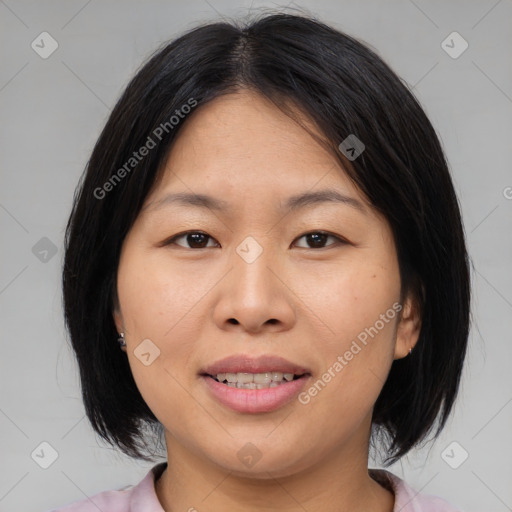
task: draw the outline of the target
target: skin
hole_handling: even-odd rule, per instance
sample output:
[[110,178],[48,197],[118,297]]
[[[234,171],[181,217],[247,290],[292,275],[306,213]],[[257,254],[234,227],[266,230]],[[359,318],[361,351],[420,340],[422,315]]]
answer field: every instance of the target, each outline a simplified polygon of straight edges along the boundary
[[[418,338],[421,320],[411,297],[404,297],[402,314],[389,321],[306,406],[296,399],[270,413],[243,414],[224,407],[211,395],[198,373],[210,363],[233,354],[278,355],[310,369],[313,383],[347,351],[357,336],[400,300],[401,285],[395,244],[388,222],[371,207],[334,158],[307,131],[258,94],[242,90],[214,100],[190,113],[170,152],[161,178],[149,193],[142,211],[124,241],[118,272],[119,306],[113,311],[117,329],[126,334],[126,354],[140,393],[165,429],[168,466],[156,483],[156,493],[165,511],[274,511],[393,511],[394,495],[368,476],[368,452],[372,410],[394,359],[406,357]],[[362,211],[346,203],[322,202],[284,214],[279,208],[290,195],[330,188],[360,202]],[[200,192],[229,202],[231,210],[215,211],[207,208],[169,204],[157,208],[159,200],[169,192]],[[249,265],[235,250],[247,236],[252,236],[264,251]],[[133,351],[148,337],[161,353],[148,367],[141,363]],[[251,467],[245,467],[236,453],[249,442],[256,446],[262,457]],[[302,235],[321,230],[339,236],[344,242],[330,236],[318,244]],[[166,246],[162,243],[183,232],[200,230],[208,235],[202,238],[181,237]]]

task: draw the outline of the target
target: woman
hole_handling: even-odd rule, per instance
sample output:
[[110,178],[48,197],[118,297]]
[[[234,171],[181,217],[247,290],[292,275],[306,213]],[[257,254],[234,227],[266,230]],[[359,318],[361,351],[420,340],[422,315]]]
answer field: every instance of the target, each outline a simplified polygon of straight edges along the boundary
[[164,437],[167,460],[154,466],[140,483],[122,490],[106,491],[56,510],[62,511],[295,510],[452,511],[457,510],[440,498],[418,494],[390,471],[367,468],[370,445],[379,448],[387,465],[398,460],[433,432],[440,433],[455,401],[466,350],[469,322],[469,270],[460,213],[447,165],[436,133],[414,96],[376,54],[356,40],[306,16],[268,15],[243,27],[224,23],[207,24],[190,31],[158,51],[128,85],[100,135],[77,193],[67,229],[63,285],[66,321],[79,365],[86,413],[97,434],[130,456],[153,462],[148,434]]

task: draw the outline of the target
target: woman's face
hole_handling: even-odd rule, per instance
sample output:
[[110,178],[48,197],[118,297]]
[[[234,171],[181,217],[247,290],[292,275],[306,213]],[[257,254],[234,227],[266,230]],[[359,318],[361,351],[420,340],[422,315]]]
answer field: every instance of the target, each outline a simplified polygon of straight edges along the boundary
[[[165,428],[168,453],[184,453],[237,474],[266,475],[269,470],[274,476],[294,474],[332,456],[366,456],[373,406],[384,384],[393,359],[405,357],[416,341],[419,323],[407,301],[401,305],[399,268],[392,234],[386,220],[371,208],[333,157],[302,128],[265,99],[251,92],[223,96],[201,107],[188,118],[169,155],[162,180],[154,188],[124,242],[118,272],[119,309],[114,312],[118,332],[125,332],[127,357],[137,385],[146,403]],[[250,373],[243,377],[261,384],[262,389],[245,389],[221,384],[205,374],[210,373]],[[170,194],[197,194],[208,196],[210,203],[200,200],[172,200]],[[325,191],[330,193],[300,200],[291,198]],[[297,374],[291,382],[271,371]],[[214,364],[232,356],[239,358],[226,366]],[[265,356],[282,358],[290,364],[260,358]],[[269,387],[268,378],[286,382]],[[404,318],[399,321],[398,311],[403,307]]]

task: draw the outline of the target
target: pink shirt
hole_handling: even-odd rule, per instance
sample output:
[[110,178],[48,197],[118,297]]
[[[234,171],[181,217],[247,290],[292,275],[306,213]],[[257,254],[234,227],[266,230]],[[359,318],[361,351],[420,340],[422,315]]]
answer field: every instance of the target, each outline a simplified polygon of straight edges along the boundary
[[[60,508],[54,509],[48,512],[98,512],[98,510],[112,512],[164,512],[156,494],[154,484],[168,463],[162,462],[153,467],[137,485],[131,485],[121,489],[100,492],[87,499],[73,502]],[[400,478],[385,470],[369,469],[370,473],[373,479],[394,492],[395,496],[395,502],[393,512],[461,512],[455,508],[439,497],[417,493]],[[202,507],[198,503],[198,511]]]

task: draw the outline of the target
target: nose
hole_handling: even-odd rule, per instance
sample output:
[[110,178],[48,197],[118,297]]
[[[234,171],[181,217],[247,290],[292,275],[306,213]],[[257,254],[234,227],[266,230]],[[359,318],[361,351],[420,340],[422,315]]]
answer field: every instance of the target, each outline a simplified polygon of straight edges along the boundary
[[296,309],[294,305],[294,295],[287,285],[288,278],[282,268],[273,257],[270,250],[263,250],[259,257],[250,263],[246,261],[235,252],[232,259],[232,269],[219,284],[219,299],[215,306],[214,321],[221,329],[234,331],[241,330],[252,333],[257,333],[262,331],[277,332],[290,329],[294,324],[296,317]]

